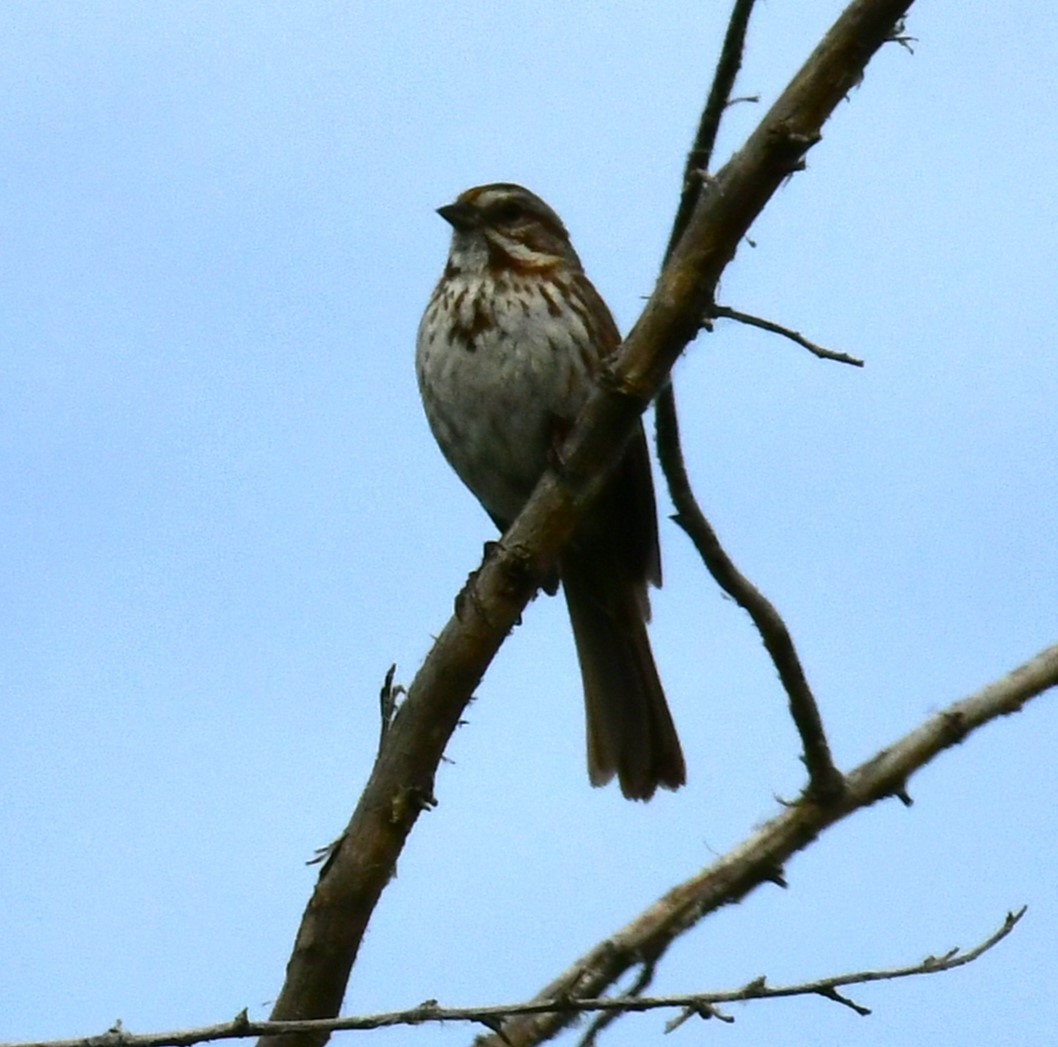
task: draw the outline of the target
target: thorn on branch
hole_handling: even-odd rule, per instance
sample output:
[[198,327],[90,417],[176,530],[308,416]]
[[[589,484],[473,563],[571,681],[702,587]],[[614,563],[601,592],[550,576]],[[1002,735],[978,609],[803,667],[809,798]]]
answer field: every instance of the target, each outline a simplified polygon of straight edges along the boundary
[[392,663],[385,675],[383,684],[380,690],[379,700],[380,704],[380,726],[379,753],[381,750],[397,709],[397,698],[406,693],[405,688],[399,684],[394,686],[393,681],[396,669],[396,663]]
[[409,1013],[408,1024],[420,1024],[424,1022],[436,1020],[438,1016],[442,1011],[437,1000],[432,998],[423,1001]]
[[914,50],[912,45],[918,42],[917,38],[906,34],[906,20],[900,19],[894,27],[891,35],[889,36],[888,41],[899,45],[913,55]]
[[929,968],[941,964],[947,963],[958,955],[960,951],[959,947],[954,947],[946,952],[939,958],[932,955],[927,956],[923,961],[923,968]]
[[713,1018],[732,1025],[736,1019],[720,1011],[716,1006],[704,1001],[693,1008],[694,1013],[699,1017],[703,1019],[709,1019]]
[[477,1020],[479,1023],[487,1028],[502,1040],[506,1044],[513,1046],[512,1042],[506,1034],[504,1027],[505,1023],[501,1019],[485,1016]]
[[782,889],[788,889],[789,884],[785,876],[784,867],[780,864],[775,864],[765,869],[762,869],[762,881],[770,882]]
[[797,147],[803,152],[811,148],[822,140],[822,135],[818,132],[813,132],[808,134],[796,132],[787,132],[786,136],[789,142]]
[[429,789],[418,785],[403,785],[392,798],[390,813],[391,824],[398,825],[404,824],[409,819],[413,820],[420,813],[434,808],[439,804]]
[[714,1005],[703,1000],[695,1003],[685,1008],[674,1018],[665,1023],[664,1030],[666,1034],[673,1032],[691,1018],[696,1017],[707,1020],[713,1018],[728,1024],[734,1024],[735,1018],[723,1012]]
[[313,856],[304,863],[309,866],[323,863],[320,872],[320,879],[325,875],[333,860],[337,855],[346,837],[346,833],[344,832],[329,844],[314,849]]
[[834,987],[830,986],[818,990],[817,994],[825,998],[841,1004],[851,1009],[861,1016],[868,1016],[872,1013],[870,1009],[858,1004],[854,1001],[838,992]]
[[133,1036],[125,1031],[122,1019],[117,1019],[111,1027],[101,1036],[87,1038],[87,1047],[111,1047],[125,1043]]
[[1027,910],[1027,906],[1022,906],[1016,913],[1008,911],[1007,915],[1005,919],[1003,928],[1004,934],[1009,933],[1024,915]]

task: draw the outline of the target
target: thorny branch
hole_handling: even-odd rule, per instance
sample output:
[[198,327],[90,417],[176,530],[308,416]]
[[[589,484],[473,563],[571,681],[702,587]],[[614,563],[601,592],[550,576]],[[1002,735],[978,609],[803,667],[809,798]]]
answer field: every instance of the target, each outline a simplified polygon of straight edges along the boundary
[[[742,843],[687,880],[675,887],[576,961],[535,995],[534,1002],[599,996],[628,971],[644,963],[644,956],[656,961],[676,938],[723,905],[739,902],[764,882],[783,884],[783,866],[791,856],[808,847],[823,832],[860,809],[887,797],[907,798],[907,781],[941,752],[964,742],[969,734],[1000,717],[1017,712],[1032,698],[1058,685],[1058,648],[1056,644],[981,690],[945,708],[845,776],[847,788],[839,803],[825,806],[805,798],[785,808]],[[485,1037],[478,1047],[529,1047],[543,1042],[569,1023],[568,1015],[542,1014],[514,1019],[503,1028],[504,1036]]]
[[614,1014],[678,1008],[684,1012],[668,1024],[667,1032],[695,1015],[734,1021],[716,1009],[719,1004],[815,995],[848,1005],[864,1016],[871,1011],[846,999],[838,990],[847,986],[945,972],[974,961],[1011,933],[1026,911],[1024,907],[1015,913],[1008,914],[1001,928],[968,952],[955,948],[938,957],[930,956],[915,965],[845,974],[787,986],[769,986],[763,976],[738,989],[717,992],[646,997],[634,995],[585,999],[579,998],[477,1007],[442,1007],[435,1001],[426,1001],[411,1009],[368,1015],[316,1020],[252,1022],[244,1010],[230,1022],[174,1032],[136,1035],[126,1032],[120,1022],[102,1035],[85,1039],[15,1043],[4,1047],[184,1047],[210,1041],[299,1032],[328,1033],[343,1031],[366,1031],[397,1026],[413,1026],[429,1023],[472,1023],[485,1026],[501,1037],[504,1023],[514,1017],[556,1012],[566,1015],[591,1012]]

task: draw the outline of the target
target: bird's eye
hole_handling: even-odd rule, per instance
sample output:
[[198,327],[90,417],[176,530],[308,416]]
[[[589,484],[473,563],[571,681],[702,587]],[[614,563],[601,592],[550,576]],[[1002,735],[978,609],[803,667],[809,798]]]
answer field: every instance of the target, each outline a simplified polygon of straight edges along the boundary
[[500,205],[495,212],[495,216],[498,221],[504,223],[512,223],[518,221],[524,214],[524,210],[521,204],[514,201],[509,201]]

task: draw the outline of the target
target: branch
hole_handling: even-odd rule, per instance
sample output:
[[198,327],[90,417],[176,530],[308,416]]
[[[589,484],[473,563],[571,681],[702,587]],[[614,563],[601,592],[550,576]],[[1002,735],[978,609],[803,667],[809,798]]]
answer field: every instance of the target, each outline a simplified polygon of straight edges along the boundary
[[[697,333],[721,275],[755,218],[819,137],[823,122],[861,77],[869,58],[890,37],[912,0],[854,0],[741,149],[720,172],[699,201],[638,322],[616,356],[610,374],[587,403],[561,452],[562,474],[549,469],[513,526],[471,579],[394,716],[368,782],[347,827],[325,864],[303,917],[273,1016],[274,1020],[337,1015],[366,926],[418,815],[433,804],[433,779],[445,747],[486,668],[572,532],[577,519],[616,464],[637,419],[662,386],[674,362]],[[315,1047],[326,1040],[325,1032],[287,1035],[279,1045],[264,1037],[268,1047]]]
[[477,1007],[442,1007],[435,1001],[427,1001],[412,1009],[362,1016],[298,1021],[250,1022],[244,1010],[230,1022],[174,1032],[137,1035],[126,1032],[120,1022],[101,1036],[68,1040],[4,1044],[8,1047],[130,1047],[187,1047],[198,1043],[255,1036],[346,1031],[366,1031],[397,1026],[416,1026],[428,1022],[481,1024],[503,1037],[503,1024],[515,1017],[550,1013],[566,1015],[595,1012],[611,1015],[681,1007],[685,1012],[666,1025],[669,1032],[694,1015],[734,1021],[716,1010],[716,1004],[817,995],[847,1004],[862,1015],[870,1014],[869,1009],[853,1004],[837,992],[839,987],[943,972],[971,963],[1011,933],[1026,911],[1024,907],[1016,913],[1008,913],[1003,925],[982,943],[965,953],[956,947],[938,958],[931,956],[916,965],[840,975],[789,986],[768,986],[762,977],[737,990],[695,994],[679,994],[651,997],[628,994],[617,997],[570,999]]
[[[621,976],[647,958],[657,959],[678,936],[724,905],[739,902],[763,882],[781,882],[783,866],[792,855],[808,847],[822,832],[862,808],[892,795],[907,800],[907,780],[944,750],[961,743],[969,734],[1001,716],[1017,712],[1031,699],[1058,684],[1058,648],[1056,644],[985,688],[930,717],[923,724],[855,769],[846,778],[847,788],[838,805],[822,805],[807,797],[788,807],[741,844],[686,881],[674,887],[642,913],[587,953],[534,996],[534,1003],[576,997],[598,997]],[[569,1016],[545,1015],[520,1019],[504,1027],[504,1037],[492,1036],[481,1041],[476,1047],[529,1047],[551,1038],[569,1022]]]
[[[653,981],[657,968],[657,962],[654,958],[643,962],[631,986],[621,994],[625,998],[642,999],[644,991]],[[607,1027],[618,1020],[623,1014],[619,1011],[606,1011],[597,1015],[583,1035],[580,1040],[579,1047],[595,1047],[598,1035]]]
[[788,697],[790,712],[802,741],[804,759],[809,775],[809,792],[819,801],[828,802],[839,797],[844,787],[840,773],[834,764],[818,708],[788,629],[775,607],[738,569],[721,545],[716,533],[702,511],[693,493],[680,447],[678,421],[674,392],[670,386],[658,401],[655,412],[658,454],[676,511],[673,519],[689,536],[714,579],[751,617],[775,666]]
[[752,326],[784,337],[807,349],[817,357],[851,365],[857,367],[864,367],[864,360],[841,352],[827,349],[807,339],[798,332],[769,320],[728,307],[715,304],[711,310],[711,317],[731,319],[748,326]]
[[716,139],[723,114],[731,103],[731,94],[741,65],[748,23],[756,0],[735,0],[706,104],[701,117],[693,145],[686,159],[681,197],[664,257],[665,261],[669,259],[689,223],[700,196],[711,162]]
[[[973,962],[1009,935],[1028,909],[1024,906],[1016,912],[1008,912],[1003,924],[985,940],[966,952],[956,947],[938,957],[930,955],[918,964],[886,969],[856,972],[785,987],[767,987],[764,977],[753,981],[739,993],[726,995],[714,994],[700,997],[701,1002],[707,1005],[757,999],[772,999],[806,995],[819,995],[847,1006],[861,1016],[870,1015],[870,1009],[854,1003],[837,990],[848,986],[949,971]],[[692,1002],[682,1016],[667,1024],[666,1031],[671,1031],[700,1011]]]
[[[788,698],[790,711],[801,740],[804,761],[809,775],[809,790],[820,802],[838,798],[844,786],[833,760],[819,711],[789,631],[775,607],[738,569],[721,544],[692,490],[682,449],[674,388],[669,382],[662,390],[655,406],[655,430],[657,453],[676,512],[673,518],[691,540],[713,578],[751,617],[775,666]],[[753,0],[736,0],[698,133],[686,163],[682,195],[665,258],[666,263],[683,234],[707,181],[706,174],[722,115],[728,105],[742,57]],[[730,315],[729,311],[710,302],[707,316]]]

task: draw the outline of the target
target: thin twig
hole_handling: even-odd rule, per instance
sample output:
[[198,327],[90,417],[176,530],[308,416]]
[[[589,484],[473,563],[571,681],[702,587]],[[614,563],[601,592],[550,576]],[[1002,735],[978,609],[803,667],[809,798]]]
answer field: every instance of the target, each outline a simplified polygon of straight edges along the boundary
[[865,365],[862,359],[840,352],[827,349],[809,340],[798,332],[772,321],[725,306],[714,304],[711,310],[712,318],[726,318],[785,337],[813,353],[818,358],[830,360],[861,368]]
[[953,949],[940,958],[930,957],[914,965],[844,974],[788,986],[768,986],[762,977],[736,990],[648,997],[637,995],[585,999],[569,998],[558,1000],[477,1007],[442,1007],[435,1000],[425,1001],[414,1008],[371,1015],[296,1021],[250,1021],[245,1010],[230,1022],[173,1032],[137,1035],[127,1032],[120,1022],[98,1037],[8,1044],[4,1047],[185,1047],[211,1041],[290,1033],[327,1033],[341,1031],[364,1031],[397,1026],[414,1026],[426,1023],[472,1023],[486,1026],[502,1037],[504,1022],[518,1016],[558,1013],[565,1014],[595,1012],[619,1014],[678,1008],[684,1013],[668,1024],[673,1029],[691,1016],[700,1015],[733,1020],[715,1012],[715,1004],[816,995],[849,1005],[862,1015],[870,1014],[868,1009],[852,1003],[838,993],[839,987],[945,972],[974,961],[1011,933],[1026,911],[1024,907],[1015,913],[1008,913],[1003,925],[983,942],[967,952]]
[[[622,1016],[623,1012],[608,1010],[600,1013],[593,1019],[585,1033],[580,1039],[578,1047],[595,1047],[599,1033]],[[626,998],[641,998],[644,991],[653,981],[659,957],[655,957],[643,963],[632,985],[620,995]]]
[[804,759],[809,775],[809,793],[820,802],[829,802],[839,797],[843,787],[842,776],[834,764],[819,712],[788,629],[774,606],[737,568],[722,546],[694,496],[680,448],[678,421],[674,393],[670,387],[656,405],[655,419],[658,454],[676,512],[673,519],[689,536],[714,579],[751,617],[775,666],[788,697],[790,712],[802,741]]
[[[673,519],[688,534],[715,581],[748,613],[760,633],[786,691],[792,717],[800,735],[811,795],[821,802],[831,802],[841,795],[843,781],[832,759],[822,720],[789,632],[777,610],[738,569],[724,549],[695,497],[687,472],[679,434],[678,412],[671,382],[660,392],[655,407],[655,437],[658,456],[676,512]],[[722,115],[729,104],[744,47],[752,0],[736,0],[708,99],[694,145],[688,155],[681,198],[665,258],[666,262],[684,231],[705,184],[702,175],[709,162]],[[714,316],[718,307],[712,305],[709,312]]]
[[664,258],[668,260],[689,222],[699,198],[704,176],[709,169],[716,140],[723,114],[732,103],[731,93],[741,65],[749,19],[756,0],[735,0],[721,49],[707,101],[702,113],[693,144],[686,160],[681,195]]
[[[738,1000],[768,999],[815,994],[848,1007],[861,1016],[867,1016],[872,1013],[870,1009],[857,1003],[838,991],[844,987],[952,970],[971,963],[1008,936],[1027,911],[1024,906],[1016,912],[1008,912],[1003,924],[985,940],[966,952],[956,947],[940,957],[929,956],[919,963],[895,968],[862,971],[784,987],[768,987],[764,978],[756,979],[745,988],[745,997],[732,996],[722,1000],[718,995],[705,997],[710,1003],[731,1002]],[[670,1031],[696,1013],[692,1003],[685,1012],[666,1026],[666,1031]]]

